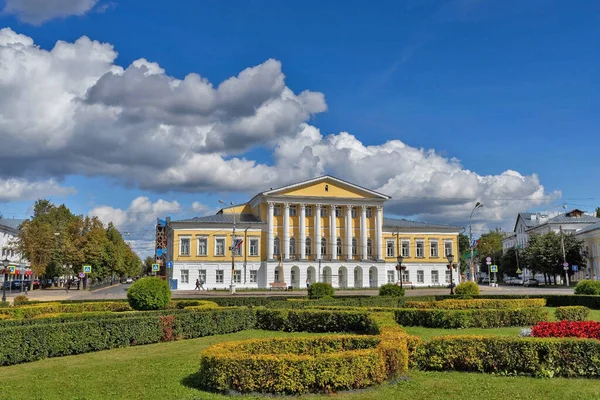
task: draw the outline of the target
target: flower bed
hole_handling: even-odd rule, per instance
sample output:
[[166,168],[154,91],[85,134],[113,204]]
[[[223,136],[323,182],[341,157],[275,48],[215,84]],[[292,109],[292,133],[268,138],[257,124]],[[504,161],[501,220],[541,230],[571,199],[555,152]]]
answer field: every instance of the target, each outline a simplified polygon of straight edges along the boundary
[[408,308],[394,310],[395,319],[398,324],[405,326],[419,326],[431,328],[444,328],[449,329],[478,327],[479,328],[489,328],[533,325],[539,322],[549,320],[549,312],[541,307],[539,308],[507,309],[479,309],[457,310],[431,309],[414,309]]
[[543,307],[547,304],[545,299],[540,298],[538,299],[475,299],[453,300],[431,301],[406,301],[404,307],[409,308],[434,309],[503,309],[507,308],[511,309],[537,307]]
[[211,347],[202,352],[201,365],[199,377],[201,386],[209,390],[226,391],[290,394],[325,392],[362,388],[376,384],[400,375],[408,370],[408,351],[404,333],[399,329],[396,334],[389,332],[381,336],[360,336],[354,335],[305,338],[276,338],[222,343]]
[[550,337],[559,338],[568,337],[600,339],[600,322],[592,321],[570,321],[564,320],[559,322],[541,322],[535,325],[532,329],[532,336],[537,337]]

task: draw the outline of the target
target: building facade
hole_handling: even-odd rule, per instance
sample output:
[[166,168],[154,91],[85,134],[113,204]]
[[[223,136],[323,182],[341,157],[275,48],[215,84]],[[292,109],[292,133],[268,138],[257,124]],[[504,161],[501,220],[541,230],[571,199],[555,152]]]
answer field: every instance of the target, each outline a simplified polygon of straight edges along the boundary
[[583,248],[585,252],[584,254],[587,261],[587,267],[585,271],[582,271],[584,275],[592,279],[600,279],[600,222],[597,222],[582,229],[576,234],[577,238],[584,241]]
[[1,253],[0,260],[8,259],[11,266],[18,266],[22,264],[28,265],[27,261],[22,259],[21,255],[18,251],[14,249],[14,243],[18,237],[20,224],[26,220],[20,219],[14,219],[0,218],[0,245]]
[[[247,203],[222,209],[216,215],[177,221],[169,221],[167,232],[167,263],[173,267],[165,269],[178,289],[194,289],[196,280],[203,280],[207,289],[228,288],[231,283],[240,288],[268,288],[276,286],[306,287],[306,283],[327,282],[338,288],[375,288],[387,283],[398,283],[400,278],[395,268],[398,254],[402,255],[406,269],[402,275],[403,282],[410,286],[447,286],[450,282],[450,272],[447,268],[446,254],[458,254],[458,235],[460,227],[425,223],[384,217],[384,204],[391,197],[330,176],[324,176],[280,188],[259,193]],[[454,283],[459,281],[455,269],[453,275]],[[232,239],[233,224],[237,235]],[[235,253],[232,265],[232,246]]]

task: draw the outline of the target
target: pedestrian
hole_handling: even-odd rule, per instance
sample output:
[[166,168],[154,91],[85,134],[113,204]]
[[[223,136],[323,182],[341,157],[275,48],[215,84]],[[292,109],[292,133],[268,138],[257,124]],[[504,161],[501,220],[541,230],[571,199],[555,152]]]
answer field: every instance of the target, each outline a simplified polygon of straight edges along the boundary
[[69,278],[68,280],[67,278],[65,286],[66,290],[66,292],[68,292],[70,287],[71,282]]
[[206,290],[203,285],[205,284],[204,280],[202,279],[200,279],[200,290]]
[[201,284],[199,279],[196,280],[195,290],[201,290]]
[[310,286],[310,279],[307,278],[306,282],[306,286],[308,290]]

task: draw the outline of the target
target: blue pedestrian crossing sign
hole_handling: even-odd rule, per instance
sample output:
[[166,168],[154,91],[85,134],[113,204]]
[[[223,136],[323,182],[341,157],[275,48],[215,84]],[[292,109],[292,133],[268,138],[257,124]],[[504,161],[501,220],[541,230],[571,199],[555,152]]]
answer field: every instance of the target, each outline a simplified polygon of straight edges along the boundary
[[16,267],[14,266],[9,266],[7,267],[10,274],[15,274],[16,270]]
[[155,272],[160,270],[159,264],[152,264],[152,271]]
[[168,269],[172,269],[173,265],[172,261],[170,261],[166,263],[166,268]]
[[496,273],[498,270],[498,266],[496,265],[492,265],[489,267],[491,267],[490,271]]
[[87,274],[91,273],[92,267],[89,265],[84,265],[83,268],[83,272]]
[[578,266],[576,265],[572,265],[572,270],[576,272],[578,271]]

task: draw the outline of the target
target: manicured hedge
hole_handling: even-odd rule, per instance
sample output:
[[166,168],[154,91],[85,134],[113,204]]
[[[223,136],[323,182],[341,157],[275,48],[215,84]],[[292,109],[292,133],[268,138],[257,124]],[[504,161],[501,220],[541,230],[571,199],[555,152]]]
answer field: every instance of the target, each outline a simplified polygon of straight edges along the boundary
[[166,340],[183,339],[234,332],[253,328],[255,324],[254,312],[245,308],[200,311],[179,311],[173,310],[168,314],[143,315],[124,318],[91,319],[82,321],[61,323],[39,323],[8,327],[0,329],[0,335],[3,339],[3,344],[0,348],[0,365],[14,364],[36,360],[48,357],[55,357],[120,347],[158,342]]
[[435,309],[494,309],[538,307],[543,307],[547,304],[545,299],[537,298],[539,299],[473,299],[453,300],[453,299],[438,301],[406,301],[403,307],[410,308]]
[[376,297],[371,297],[358,298],[354,297],[343,297],[328,299],[309,300],[302,298],[289,299],[282,301],[275,301],[267,304],[267,308],[292,309],[297,309],[312,308],[316,306],[334,306],[357,307],[397,307],[404,302],[402,298],[392,297]]
[[533,338],[466,336],[446,336],[434,338],[420,346],[415,357],[415,363],[418,368],[425,370],[447,371],[484,372],[505,375],[529,375],[543,377],[596,377],[600,376],[600,341],[589,339],[543,339]]
[[600,281],[591,280],[583,280],[578,282],[575,288],[574,293],[577,295],[600,295]]
[[560,320],[577,321],[585,321],[589,317],[590,309],[586,307],[582,306],[566,306],[564,307],[558,307],[555,311],[555,316],[557,320],[562,321]]
[[307,338],[279,338],[220,343],[203,351],[199,376],[201,386],[207,389],[225,392],[232,390],[237,392],[248,393],[254,392],[261,393],[294,394],[324,392],[328,393],[344,390],[364,388],[401,375],[408,370],[408,352],[403,333],[396,335],[387,335],[379,337],[367,336],[330,336]]
[[261,308],[256,308],[256,325],[257,329],[286,331],[289,332],[301,331],[308,332],[350,332],[372,334],[378,334],[380,329],[377,323],[367,312],[322,310],[281,310]]
[[23,306],[0,309],[0,314],[7,315],[14,319],[32,318],[40,314],[59,313],[71,313],[88,312],[109,311],[118,312],[131,310],[127,302],[82,302],[80,303],[69,304],[55,303],[42,303]]
[[584,295],[548,295],[544,297],[547,299],[547,306],[551,307],[572,306],[583,306],[587,307],[591,309],[600,309],[600,296]]
[[523,308],[521,309],[482,309],[460,310],[424,309],[399,309],[394,311],[395,315],[395,319],[398,324],[405,326],[419,326],[431,328],[444,328],[449,329],[479,327],[480,328],[486,328],[534,325],[541,321],[547,321],[549,318],[549,312],[542,308]]

